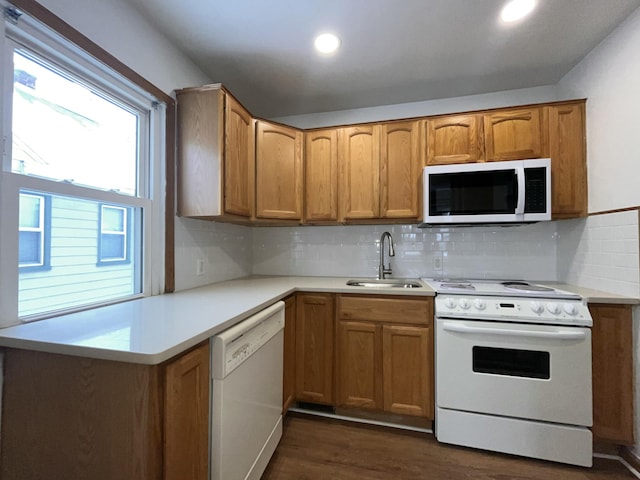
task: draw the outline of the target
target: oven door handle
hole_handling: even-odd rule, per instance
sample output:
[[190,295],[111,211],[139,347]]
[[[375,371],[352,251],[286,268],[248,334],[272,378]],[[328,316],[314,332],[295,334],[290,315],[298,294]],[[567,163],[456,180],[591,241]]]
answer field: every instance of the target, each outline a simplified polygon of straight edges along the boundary
[[505,328],[497,328],[479,327],[449,323],[445,323],[443,327],[445,331],[467,334],[481,334],[490,335],[519,337],[532,338],[538,338],[564,340],[580,340],[586,338],[586,333],[582,331],[546,331],[524,330],[520,330]]

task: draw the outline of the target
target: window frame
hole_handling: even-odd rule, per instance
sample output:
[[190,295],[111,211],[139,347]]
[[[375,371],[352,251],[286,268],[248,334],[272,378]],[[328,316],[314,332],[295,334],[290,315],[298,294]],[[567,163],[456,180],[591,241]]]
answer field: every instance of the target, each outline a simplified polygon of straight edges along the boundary
[[[173,202],[174,188],[167,180],[173,181],[174,155],[169,148],[175,141],[174,133],[166,129],[175,123],[169,116],[175,111],[175,101],[147,82],[78,32],[69,27],[48,11],[36,9],[33,17],[23,13],[15,25],[6,20],[0,23],[0,62],[5,73],[0,79],[0,105],[1,109],[0,128],[4,138],[2,170],[0,168],[0,230],[5,231],[17,230],[18,211],[5,205],[15,205],[20,190],[34,190],[40,193],[75,197],[79,199],[114,204],[123,204],[136,211],[136,221],[130,227],[131,237],[140,235],[142,252],[129,250],[129,260],[135,258],[143,270],[135,275],[141,286],[141,294],[116,299],[28,317],[18,318],[18,270],[17,266],[18,234],[0,237],[0,328],[22,322],[41,319],[141,297],[172,291],[173,277],[172,263],[168,265],[171,277],[165,279],[165,264],[152,264],[151,259],[160,258],[167,260],[173,252],[173,231],[170,236],[165,228],[166,222],[173,228],[173,207],[168,212],[165,207],[168,199]],[[141,154],[152,159],[147,163],[138,164],[138,197],[73,184],[26,176],[11,172],[11,152],[10,129],[12,116],[11,103],[13,68],[6,68],[15,46],[19,45],[63,70],[68,71],[111,96],[138,104],[141,97],[147,106],[147,127],[139,129],[145,140],[138,143],[142,148]],[[165,238],[171,242],[169,251],[165,251]],[[0,7],[4,8],[7,4],[4,0],[0,0]],[[64,37],[74,38],[75,44]],[[72,34],[63,36],[58,31]]]
[[20,198],[24,196],[38,197],[41,201],[40,214],[40,219],[41,227],[38,229],[24,228],[19,225],[18,232],[27,231],[37,231],[41,232],[40,251],[40,255],[42,260],[40,264],[22,264],[18,263],[20,273],[47,271],[51,269],[50,257],[51,243],[51,199],[50,195],[34,192],[22,190],[19,194]]
[[[131,208],[122,206],[103,203],[99,204],[98,227],[97,252],[97,266],[122,265],[131,263],[130,249],[130,243],[132,227],[132,221]],[[104,259],[102,250],[103,242],[102,235],[122,235],[123,239],[124,257],[109,259]],[[123,211],[123,231],[115,231],[105,230],[103,224],[104,208],[117,209]]]

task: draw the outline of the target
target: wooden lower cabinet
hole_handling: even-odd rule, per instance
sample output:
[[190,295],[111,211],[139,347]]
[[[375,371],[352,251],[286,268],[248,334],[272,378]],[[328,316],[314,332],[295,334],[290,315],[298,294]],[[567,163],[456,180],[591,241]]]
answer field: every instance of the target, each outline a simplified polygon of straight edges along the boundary
[[390,413],[422,417],[433,420],[434,416],[433,371],[433,299],[426,297],[384,297],[349,295],[339,295],[338,300],[337,325],[337,405],[381,410]]
[[75,479],[110,480],[114,479],[147,480],[167,479],[206,480],[208,472],[209,377],[209,341],[165,364],[152,366],[14,349],[5,349],[0,475],[3,480],[60,479]]
[[384,358],[383,363],[383,410],[392,413],[424,417],[434,419],[433,338],[433,329],[427,326],[383,325],[382,329]]
[[209,341],[165,365],[164,416],[164,480],[208,479],[209,445],[209,394],[210,372],[209,366],[210,360]]
[[333,386],[334,378],[333,360],[334,352],[334,295],[325,293],[309,294],[297,294],[296,305],[296,322],[295,329],[296,345],[295,349],[296,365],[296,397],[298,401],[330,405],[334,404],[334,390]]
[[284,339],[283,364],[283,413],[286,413],[290,407],[295,401],[295,385],[296,359],[295,355],[296,339],[295,334],[296,300],[294,295],[285,298],[285,316]]
[[595,440],[620,444],[634,444],[633,379],[633,356],[632,307],[628,305],[598,304],[590,304],[589,309],[593,318],[592,339],[593,393],[593,434]]

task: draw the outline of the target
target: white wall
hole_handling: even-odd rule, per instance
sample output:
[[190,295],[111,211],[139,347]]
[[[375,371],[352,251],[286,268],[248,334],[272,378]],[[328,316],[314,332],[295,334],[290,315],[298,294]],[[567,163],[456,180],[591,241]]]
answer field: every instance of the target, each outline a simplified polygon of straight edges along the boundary
[[[592,51],[570,72],[560,81],[559,86],[565,95],[587,97],[587,149],[589,188],[589,212],[595,212],[640,206],[640,151],[637,146],[640,132],[637,116],[640,106],[640,65],[638,54],[640,50],[640,8]],[[620,225],[610,225],[610,222],[627,221],[629,215],[636,216],[635,235],[637,252],[637,212],[630,212],[624,216],[613,215],[608,218],[590,218],[585,225],[569,224],[568,228],[583,229],[577,248],[595,260],[601,251],[605,256],[598,260],[623,261],[616,251],[620,245],[618,234]],[[584,286],[597,286],[602,289],[639,296],[639,274],[637,254],[635,260],[626,257],[631,263],[630,277],[618,278],[619,267],[608,267],[574,259],[574,263],[567,271],[567,277]],[[634,358],[636,397],[636,410],[635,431],[636,439],[640,439],[640,365],[639,336],[640,309],[636,307],[634,313]],[[633,452],[640,458],[640,443],[636,442]],[[602,221],[608,227],[600,232],[596,230]],[[561,246],[558,251],[566,251],[566,246]]]
[[589,181],[589,212],[597,212],[640,205],[640,151],[638,147],[640,99],[640,8],[631,16],[560,81],[559,85],[566,96],[587,97],[587,150]]
[[561,98],[561,90],[556,86],[544,86],[491,93],[426,101],[348,110],[283,117],[273,119],[280,122],[301,128],[311,128],[408,118],[469,111],[548,102],[565,99],[570,99],[570,97]]
[[180,52],[134,8],[122,0],[38,0],[38,2],[118,59],[169,95],[173,90],[181,87],[211,83],[210,79],[193,63]]

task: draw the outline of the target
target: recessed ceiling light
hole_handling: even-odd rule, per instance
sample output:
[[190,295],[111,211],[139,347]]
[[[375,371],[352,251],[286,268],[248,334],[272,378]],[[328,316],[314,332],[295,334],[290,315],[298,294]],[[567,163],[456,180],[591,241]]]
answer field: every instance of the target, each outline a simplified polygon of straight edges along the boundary
[[505,5],[501,12],[501,20],[508,23],[514,22],[523,18],[532,12],[536,4],[536,0],[512,0]]
[[315,42],[315,47],[319,52],[324,54],[328,54],[332,53],[336,51],[340,45],[340,40],[336,35],[329,33],[325,33],[316,37]]

